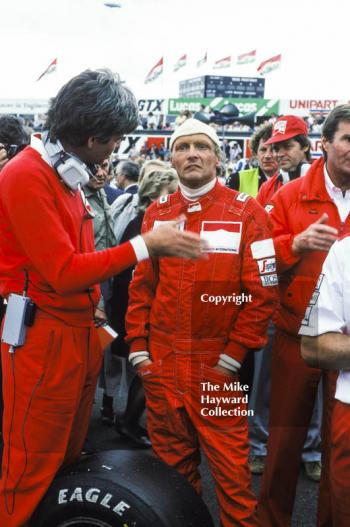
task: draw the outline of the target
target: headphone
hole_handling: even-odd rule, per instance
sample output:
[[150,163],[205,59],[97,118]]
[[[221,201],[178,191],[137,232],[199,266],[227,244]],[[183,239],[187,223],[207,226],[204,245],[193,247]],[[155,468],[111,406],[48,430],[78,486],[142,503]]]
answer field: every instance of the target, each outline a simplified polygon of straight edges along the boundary
[[50,141],[48,132],[44,132],[42,135],[42,140],[45,150],[49,157],[53,167],[55,169],[59,176],[68,187],[73,190],[77,190],[88,183],[90,178],[94,176],[92,170],[76,155],[65,151],[60,141],[58,140],[54,143]]

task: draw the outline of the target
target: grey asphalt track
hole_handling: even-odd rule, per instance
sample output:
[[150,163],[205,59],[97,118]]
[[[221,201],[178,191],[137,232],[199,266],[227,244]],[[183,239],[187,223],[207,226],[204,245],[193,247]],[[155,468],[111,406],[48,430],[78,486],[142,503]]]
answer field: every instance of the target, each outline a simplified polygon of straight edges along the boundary
[[[309,481],[301,469],[297,490],[296,502],[295,503],[292,527],[316,527],[316,513],[318,490],[318,484]],[[96,397],[93,409],[88,437],[90,446],[96,451],[132,448],[127,442],[120,437],[113,427],[108,427],[101,424],[100,414],[100,410],[102,395],[102,390],[97,388]],[[215,526],[219,527],[218,512],[218,508],[214,490],[213,481],[210,474],[206,460],[204,458],[201,466],[201,470],[203,485],[203,498],[207,505],[215,522]],[[126,385],[123,386],[117,402],[117,411],[122,412],[126,398]],[[258,495],[261,477],[253,476],[252,483],[254,491]],[[0,440],[0,454],[1,456],[2,445]]]
[[[308,480],[301,469],[297,490],[297,495],[294,510],[292,527],[316,527],[316,513],[318,490],[318,484]],[[92,448],[99,450],[107,450],[131,448],[126,441],[120,437],[113,427],[108,427],[101,424],[100,417],[100,410],[102,394],[101,390],[97,388],[95,403],[93,409],[89,434],[89,442]],[[209,472],[206,460],[204,459],[201,465],[201,471],[203,483],[203,497],[211,513],[217,527],[219,527],[218,514],[218,508],[215,495],[213,482]],[[118,398],[116,411],[122,412],[125,402],[125,386],[123,386]],[[252,483],[254,491],[258,495],[261,477],[254,475]]]

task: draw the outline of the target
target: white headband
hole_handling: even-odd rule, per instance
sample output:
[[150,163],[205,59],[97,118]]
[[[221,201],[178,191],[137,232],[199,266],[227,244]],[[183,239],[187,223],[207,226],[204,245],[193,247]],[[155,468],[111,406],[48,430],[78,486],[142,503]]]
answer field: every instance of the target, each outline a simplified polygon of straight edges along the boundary
[[220,149],[220,142],[216,132],[214,128],[203,123],[196,119],[192,118],[184,121],[174,132],[171,137],[170,142],[170,149],[171,151],[176,140],[180,137],[184,136],[188,136],[198,134],[203,134],[210,138]]

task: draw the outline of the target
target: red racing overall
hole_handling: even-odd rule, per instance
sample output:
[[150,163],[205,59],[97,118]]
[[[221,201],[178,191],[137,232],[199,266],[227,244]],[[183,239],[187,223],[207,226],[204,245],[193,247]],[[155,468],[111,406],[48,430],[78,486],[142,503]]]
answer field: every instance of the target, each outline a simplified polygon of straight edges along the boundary
[[96,382],[101,360],[101,350],[92,321],[95,304],[99,297],[98,287],[93,285],[137,262],[131,243],[107,251],[94,252],[92,222],[78,192],[73,192],[61,182],[56,173],[41,157],[39,152],[29,146],[1,171],[0,218],[0,295],[6,297],[11,293],[22,293],[28,275],[28,296],[37,304],[37,315],[33,326],[28,330],[25,344],[10,355],[8,345],[1,345],[4,404],[3,432],[4,444],[2,474],[0,485],[0,526],[5,527],[19,527],[26,524],[62,464],[72,462],[79,456],[87,431]]
[[[324,172],[324,160],[320,159],[312,165],[305,176],[289,183],[279,190],[268,205],[273,226],[273,233],[280,284],[281,302],[275,318],[276,332],[272,353],[270,415],[267,462],[262,481],[258,513],[261,527],[289,527],[291,521],[302,450],[312,414],[318,384],[321,374],[321,370],[307,366],[301,357],[299,329],[320,273],[327,252],[316,251],[295,255],[292,251],[293,238],[321,217],[324,212],[329,216],[328,224],[338,229],[340,233],[350,232],[350,216],[342,223],[336,206],[326,190]],[[329,471],[329,434],[335,387],[336,375],[331,372],[324,372],[324,403],[322,433],[322,470],[319,501],[318,526],[330,526]]]
[[211,240],[208,259],[195,261],[180,259],[159,258],[137,266],[129,291],[130,297],[126,325],[132,352],[148,350],[153,364],[138,369],[144,383],[147,403],[149,432],[155,454],[186,476],[200,493],[200,476],[198,470],[201,446],[207,457],[215,482],[220,508],[220,518],[223,526],[256,526],[255,509],[256,501],[250,487],[250,474],[247,463],[248,453],[246,399],[240,389],[237,375],[223,374],[214,369],[220,354],[225,354],[241,363],[248,349],[261,349],[266,342],[266,332],[268,321],[274,311],[276,298],[276,267],[267,214],[256,202],[245,194],[230,190],[216,183],[215,188],[194,203],[184,198],[180,192],[161,199],[147,210],[143,226],[144,231],[153,228],[161,221],[174,221],[181,213],[186,215],[185,228]]

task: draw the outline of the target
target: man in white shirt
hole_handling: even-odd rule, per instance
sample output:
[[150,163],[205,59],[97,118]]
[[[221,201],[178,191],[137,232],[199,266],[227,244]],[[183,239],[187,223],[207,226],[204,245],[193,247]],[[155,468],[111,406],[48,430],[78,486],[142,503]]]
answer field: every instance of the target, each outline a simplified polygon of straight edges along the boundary
[[319,369],[306,366],[300,355],[300,338],[298,334],[308,304],[314,290],[326,256],[333,243],[341,236],[350,233],[350,104],[337,106],[328,116],[323,127],[322,142],[324,157],[314,162],[304,177],[298,178],[283,186],[273,197],[268,207],[273,225],[273,235],[280,286],[280,306],[275,317],[276,332],[272,352],[270,416],[267,460],[261,487],[258,514],[261,526],[287,527],[291,525],[294,500],[299,471],[301,451],[312,414],[312,408],[321,372],[324,380],[324,406],[322,440],[322,469],[319,498],[318,525],[330,525],[331,509],[329,491],[329,434],[334,398],[335,379],[332,372],[323,372]]
[[349,334],[350,314],[350,267],[347,260],[350,250],[350,239],[349,235],[334,243],[325,261],[317,286],[308,306],[300,331],[303,336],[301,350],[302,356],[309,366],[328,369],[339,369],[335,397],[335,406],[333,412],[331,428],[330,475],[330,488],[332,504],[332,524],[337,527],[350,526],[350,395],[350,338]]

